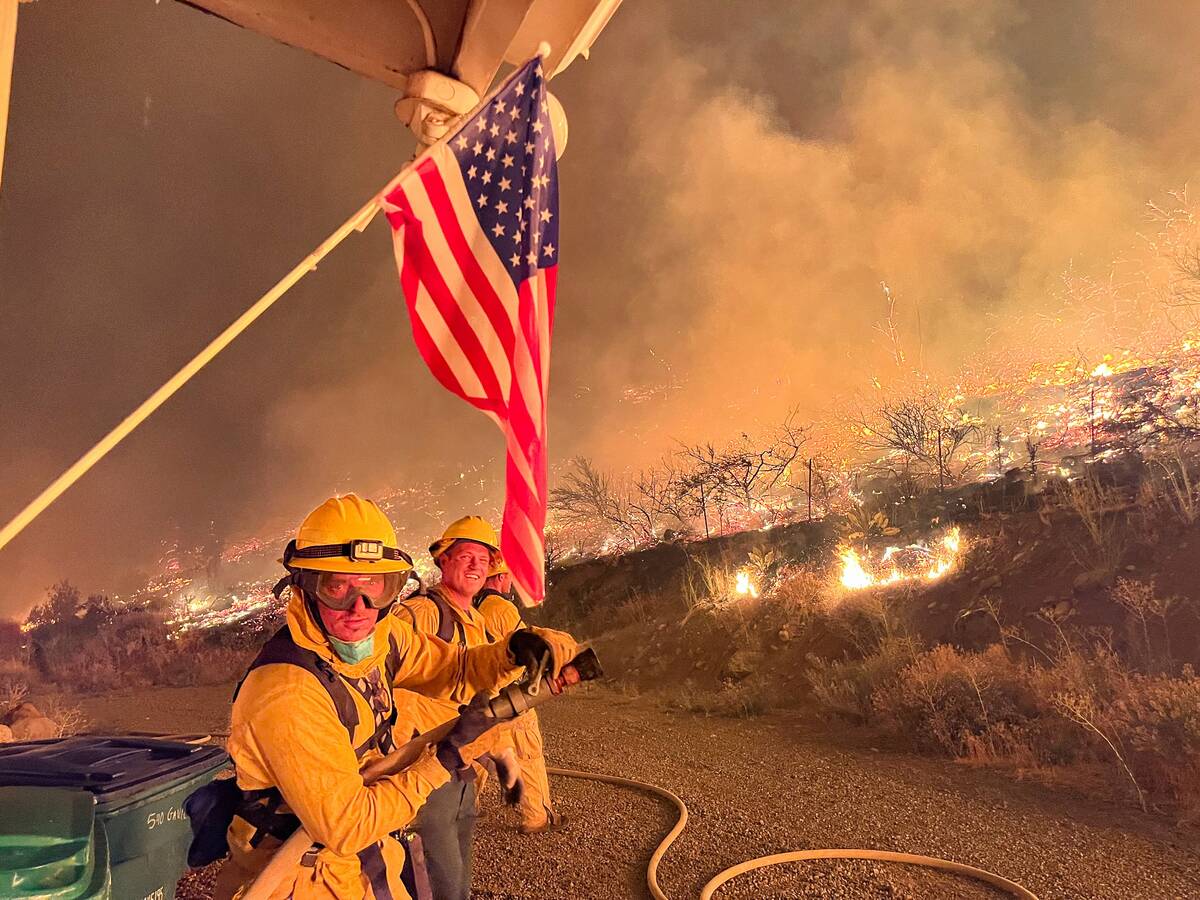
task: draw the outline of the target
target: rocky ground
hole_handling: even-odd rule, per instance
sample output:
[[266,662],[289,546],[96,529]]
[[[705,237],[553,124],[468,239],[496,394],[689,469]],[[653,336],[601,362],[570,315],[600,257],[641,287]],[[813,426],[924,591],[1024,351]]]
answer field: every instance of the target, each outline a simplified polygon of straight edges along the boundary
[[[1200,897],[1200,835],[1124,806],[1091,802],[1071,793],[1014,780],[1007,775],[873,748],[867,738],[781,716],[744,719],[707,718],[662,712],[645,701],[595,691],[553,704],[543,715],[553,765],[624,775],[670,788],[686,800],[692,822],[660,867],[661,885],[670,898],[692,898],[718,870],[751,857],[801,848],[868,847],[940,856],[988,869],[1024,884],[1041,898],[1152,899]],[[502,900],[647,897],[644,866],[660,838],[674,822],[673,810],[663,801],[638,791],[555,777],[559,807],[571,820],[561,833],[521,838],[510,815],[490,797],[477,842],[475,897]],[[970,882],[904,867],[840,861],[764,869],[738,879],[717,893],[719,898],[980,898],[1000,895]],[[84,701],[96,726],[135,730],[224,730],[230,692],[224,687],[131,692]],[[179,893],[184,900],[205,898],[204,878],[192,878]]]

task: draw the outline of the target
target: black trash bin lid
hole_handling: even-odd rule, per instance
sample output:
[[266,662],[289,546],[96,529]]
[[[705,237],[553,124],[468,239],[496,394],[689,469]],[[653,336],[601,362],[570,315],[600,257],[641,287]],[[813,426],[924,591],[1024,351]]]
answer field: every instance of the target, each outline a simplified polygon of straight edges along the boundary
[[228,755],[219,746],[203,746],[145,737],[76,736],[62,739],[0,745],[0,786],[36,786],[74,788],[93,792],[98,805],[113,805],[157,792],[228,764]]

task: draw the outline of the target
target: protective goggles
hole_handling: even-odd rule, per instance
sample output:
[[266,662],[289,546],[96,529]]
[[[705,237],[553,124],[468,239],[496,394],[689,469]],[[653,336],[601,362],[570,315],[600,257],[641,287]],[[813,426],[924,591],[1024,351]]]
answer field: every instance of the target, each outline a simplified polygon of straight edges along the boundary
[[[274,594],[280,598],[287,586],[295,586],[328,608],[347,611],[355,606],[360,597],[366,606],[381,610],[395,602],[409,580],[416,577],[411,558],[401,550],[386,546],[380,541],[355,540],[345,544],[317,546],[297,549],[293,540],[285,549],[282,562],[289,573],[275,585]],[[406,571],[381,573],[352,573],[330,572],[299,568],[293,564],[296,560],[345,558],[351,561],[378,560],[403,561],[410,567]]]
[[375,609],[382,609],[394,602],[409,579],[411,573],[357,574],[321,572],[309,570],[296,570],[291,575],[289,582],[299,588],[325,606],[335,610],[347,610],[353,608],[361,597],[364,604]]

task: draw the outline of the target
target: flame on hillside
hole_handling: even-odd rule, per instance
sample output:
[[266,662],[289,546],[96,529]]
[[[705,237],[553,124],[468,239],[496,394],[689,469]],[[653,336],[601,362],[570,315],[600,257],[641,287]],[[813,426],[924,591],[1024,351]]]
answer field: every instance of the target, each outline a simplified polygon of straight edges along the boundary
[[887,548],[876,562],[863,557],[854,547],[844,547],[840,554],[842,566],[840,580],[842,586],[850,590],[858,590],[910,581],[936,581],[956,568],[967,548],[958,526],[948,530],[936,544],[915,543],[903,547],[893,546]]
[[750,573],[746,570],[739,570],[736,574],[736,583],[735,590],[738,595],[756,598],[760,595],[757,588],[752,580]]

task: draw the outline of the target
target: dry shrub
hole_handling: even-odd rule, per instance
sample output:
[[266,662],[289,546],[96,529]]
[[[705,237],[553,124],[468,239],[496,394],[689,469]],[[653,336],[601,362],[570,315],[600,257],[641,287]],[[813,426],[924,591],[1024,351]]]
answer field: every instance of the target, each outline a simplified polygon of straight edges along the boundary
[[732,718],[746,718],[761,715],[770,708],[769,689],[765,681],[760,678],[751,677],[743,681],[727,685],[716,691],[699,690],[685,684],[666,693],[662,698],[663,706],[670,710],[702,715]]
[[613,609],[607,623],[611,628],[618,629],[630,625],[644,625],[650,622],[651,618],[650,608],[646,598],[641,592],[633,591],[626,600]]
[[263,641],[263,635],[213,632],[173,636],[160,615],[148,612],[137,612],[117,616],[103,627],[88,633],[52,625],[39,629],[35,637],[36,650],[34,654],[42,679],[68,690],[83,692],[106,691],[122,687],[151,685],[184,686],[228,681],[245,669]]
[[1146,483],[1145,502],[1154,510],[1168,513],[1185,527],[1195,524],[1200,517],[1200,478],[1197,473],[1195,456],[1191,448],[1175,443],[1148,457],[1149,477]]
[[920,652],[919,644],[910,637],[889,637],[879,642],[874,652],[853,660],[831,661],[812,655],[808,657],[809,669],[806,674],[816,701],[831,711],[858,721],[869,721],[873,712],[872,695],[880,685],[892,682],[902,670],[911,664]]
[[998,644],[975,654],[944,645],[922,651],[906,639],[889,638],[881,642],[875,652],[859,660],[836,662],[814,661],[810,679],[815,699],[829,710],[873,723],[923,751],[931,751],[960,760],[1027,767],[1100,763],[1111,765],[1144,808],[1150,803],[1175,810],[1184,819],[1200,819],[1200,680],[1189,666],[1176,674],[1145,674],[1134,672],[1104,645],[1062,642],[1046,662],[1015,656]]
[[1120,577],[1116,583],[1112,593],[1113,599],[1127,611],[1132,645],[1135,649],[1134,654],[1147,671],[1169,672],[1175,667],[1170,638],[1171,631],[1170,619],[1174,611],[1184,603],[1178,596],[1160,596],[1156,590],[1153,579],[1142,581]]
[[906,736],[918,749],[935,750],[954,756],[963,755],[964,735],[981,733],[990,721],[979,683],[983,666],[953,648],[943,645],[928,651],[914,653],[911,661],[894,669],[892,674],[872,686],[867,707],[873,714],[872,718],[889,730]]
[[190,686],[225,683],[241,677],[260,648],[264,638],[259,636],[255,647],[245,648],[215,643],[203,636],[180,640],[170,652],[158,654],[155,658],[158,668],[156,677],[151,678],[151,683],[176,686]]
[[58,697],[53,697],[42,703],[40,710],[42,714],[54,722],[57,727],[57,737],[65,737],[84,732],[91,726],[91,722],[80,707],[73,705]]
[[871,704],[883,726],[907,735],[919,749],[940,751],[956,758],[995,759],[1007,757],[1026,746],[1025,724],[1037,708],[1036,699],[1031,696],[1024,663],[1012,661],[998,645],[978,654],[964,654],[944,644],[922,654],[872,693]]
[[1113,706],[1110,715],[1118,718],[1127,735],[1130,765],[1149,796],[1169,795],[1180,801],[1182,817],[1192,822],[1200,819],[1200,679],[1187,667],[1181,677],[1133,675],[1129,693]]
[[871,656],[882,646],[895,639],[908,638],[916,632],[910,622],[911,596],[905,596],[917,588],[901,586],[888,590],[870,590],[842,595],[828,613],[826,620],[830,628],[855,647],[861,656]]
[[705,559],[692,558],[685,571],[685,580],[683,586],[683,597],[688,610],[683,620],[685,624],[695,613],[716,610],[727,604],[735,597],[736,575],[729,567],[716,564]]
[[780,611],[788,621],[803,621],[821,615],[826,611],[828,603],[828,575],[805,567],[789,566],[781,572],[776,584],[767,597]]
[[1049,695],[1054,709],[1075,725],[1078,740],[1071,743],[1063,754],[1067,761],[1090,760],[1108,761],[1130,782],[1143,806],[1150,802],[1173,805],[1186,820],[1200,817],[1200,679],[1188,665],[1177,674],[1145,674],[1132,672],[1116,655],[1101,647],[1072,655],[1044,673],[1042,696]]
[[754,647],[758,642],[757,631],[766,621],[761,615],[765,599],[737,593],[737,573],[729,567],[701,559],[693,559],[686,571],[683,594],[687,611],[680,623],[681,627],[698,615],[710,616],[720,629],[732,635],[736,646]]
[[1123,526],[1122,513],[1128,505],[1119,486],[1105,484],[1095,470],[1089,469],[1084,475],[1070,482],[1065,492],[1066,504],[1077,515],[1087,538],[1072,549],[1077,562],[1086,569],[1112,572],[1116,570],[1126,549],[1126,531]]
[[14,659],[0,661],[0,716],[28,698],[29,686],[33,680],[33,672],[24,664]]

